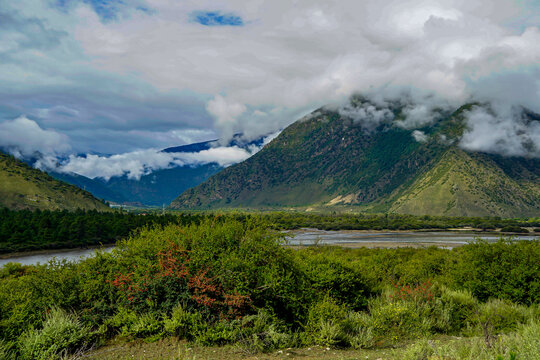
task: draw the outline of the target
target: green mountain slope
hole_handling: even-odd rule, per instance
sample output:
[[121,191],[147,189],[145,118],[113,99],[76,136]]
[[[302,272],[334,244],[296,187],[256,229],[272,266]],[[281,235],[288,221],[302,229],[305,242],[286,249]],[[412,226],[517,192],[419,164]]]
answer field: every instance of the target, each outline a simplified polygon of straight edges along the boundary
[[76,210],[77,208],[89,210],[93,209],[107,211],[109,207],[94,197],[89,193],[73,186],[54,179],[42,171],[33,168],[9,155],[0,152],[0,206],[15,210],[22,209],[59,209]]
[[[537,176],[535,181],[526,178],[514,179],[506,174],[488,154],[472,154],[453,147],[447,151],[435,165],[422,175],[394,201],[390,209],[393,212],[421,215],[426,214],[435,214],[461,216],[493,215],[506,217],[519,216],[537,216],[540,212],[540,184]],[[520,159],[514,159],[516,167],[520,165]]]
[[[510,159],[483,154],[468,154],[455,145],[464,128],[463,113],[473,105],[466,105],[452,113],[438,112],[439,122],[421,129],[428,137],[428,141],[420,142],[413,137],[413,131],[396,126],[403,117],[404,105],[389,104],[394,120],[380,122],[377,128],[370,131],[364,125],[336,111],[321,109],[291,125],[261,151],[245,161],[221,171],[200,185],[185,192],[170,204],[175,209],[242,207],[268,208],[320,206],[362,206],[358,209],[382,212],[387,211],[418,214],[480,215],[527,215],[540,213],[540,160]],[[352,105],[368,108],[364,99],[355,98]],[[384,110],[370,103],[374,113]]]

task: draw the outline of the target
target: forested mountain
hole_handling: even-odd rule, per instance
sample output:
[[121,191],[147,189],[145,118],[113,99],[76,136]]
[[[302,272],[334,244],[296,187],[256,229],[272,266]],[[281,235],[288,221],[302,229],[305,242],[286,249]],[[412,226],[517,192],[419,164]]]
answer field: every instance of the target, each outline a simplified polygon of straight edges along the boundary
[[[540,160],[467,152],[457,146],[465,128],[464,112],[473,108],[471,103],[452,112],[435,109],[437,120],[413,131],[403,126],[405,106],[398,102],[388,104],[384,109],[361,97],[354,97],[347,114],[343,111],[323,108],[292,124],[261,151],[245,161],[223,170],[200,185],[185,192],[170,204],[175,209],[201,209],[230,207],[271,208],[324,206],[346,206],[368,211],[442,215],[469,215],[528,216],[540,214]],[[355,119],[354,113],[364,115],[362,120]],[[390,113],[389,120],[380,120]]]
[[6,207],[13,210],[24,209],[43,209],[54,210],[59,209],[74,210],[78,209],[107,211],[110,208],[103,202],[94,197],[90,193],[72,185],[56,180],[44,172],[33,168],[12,156],[0,152],[0,207]]

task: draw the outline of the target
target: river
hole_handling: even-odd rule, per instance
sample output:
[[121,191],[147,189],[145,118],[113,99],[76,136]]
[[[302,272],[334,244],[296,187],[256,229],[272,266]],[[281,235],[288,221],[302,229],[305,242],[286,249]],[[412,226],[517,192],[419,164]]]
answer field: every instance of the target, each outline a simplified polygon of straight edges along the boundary
[[[297,246],[332,245],[346,247],[385,247],[389,248],[402,247],[411,247],[434,246],[445,248],[451,248],[463,245],[479,237],[488,241],[497,241],[501,236],[497,234],[480,234],[460,232],[385,232],[353,231],[328,231],[313,229],[304,229],[286,232],[288,245]],[[20,254],[6,258],[0,258],[0,267],[9,262],[16,262],[24,265],[43,264],[55,258],[59,260],[78,261],[94,254],[95,249],[72,249],[70,250],[57,250],[45,251],[28,255]],[[514,240],[529,240],[538,239],[540,236],[528,235],[518,235],[513,237]],[[104,251],[111,251],[114,247],[106,247]]]

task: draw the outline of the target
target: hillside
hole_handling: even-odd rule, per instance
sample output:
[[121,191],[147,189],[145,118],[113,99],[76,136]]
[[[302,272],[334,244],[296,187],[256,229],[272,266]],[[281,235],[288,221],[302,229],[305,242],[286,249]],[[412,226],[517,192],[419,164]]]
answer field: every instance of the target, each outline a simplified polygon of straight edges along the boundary
[[[323,206],[350,206],[369,211],[448,215],[492,215],[505,216],[538,214],[540,207],[540,161],[517,158],[507,159],[490,155],[466,153],[454,145],[464,129],[462,113],[473,105],[466,105],[452,113],[438,112],[440,120],[421,129],[428,137],[428,141],[420,142],[413,137],[413,131],[395,125],[403,118],[403,104],[388,104],[394,120],[379,122],[376,128],[366,128],[365,124],[334,110],[320,109],[291,125],[261,151],[245,161],[223,170],[200,185],[185,192],[170,204],[175,209],[243,207],[269,208]],[[367,108],[366,99],[355,98],[352,104],[357,108]],[[387,111],[372,104],[368,104],[378,112]]]
[[51,172],[50,175],[56,179],[60,180],[84,189],[88,191],[98,198],[102,198],[115,203],[142,206],[160,206],[163,204],[168,204],[181,193],[185,190],[201,183],[209,177],[223,168],[216,164],[204,164],[195,167],[189,166],[180,166],[168,169],[157,170],[148,175],[144,175],[139,179],[129,179],[126,175],[119,177],[113,177],[107,181],[100,178],[91,179],[84,176],[73,173],[65,173]]
[[51,210],[58,209],[76,210],[78,208],[88,210],[109,210],[109,207],[89,193],[76,187],[54,179],[47,174],[39,170],[33,168],[9,155],[0,152],[0,207],[6,207],[13,210],[24,209],[47,209]]
[[[468,153],[453,147],[446,152],[439,162],[422,175],[394,201],[391,207],[391,212],[403,213],[419,215],[428,214],[436,214],[456,216],[481,216],[496,215],[505,217],[520,216],[536,216],[540,213],[539,204],[540,185],[537,176],[536,181],[522,177],[513,178],[502,170],[491,155]],[[527,162],[520,159],[514,159],[514,167],[526,166]]]

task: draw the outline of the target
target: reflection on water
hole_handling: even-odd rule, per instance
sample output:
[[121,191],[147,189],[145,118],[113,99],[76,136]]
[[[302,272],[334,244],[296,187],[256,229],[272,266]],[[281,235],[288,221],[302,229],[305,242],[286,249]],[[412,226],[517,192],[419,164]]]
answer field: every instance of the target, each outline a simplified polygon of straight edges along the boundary
[[[448,232],[377,232],[373,233],[356,231],[328,231],[312,229],[303,229],[296,231],[287,231],[289,245],[297,245],[310,246],[318,244],[325,245],[340,245],[347,246],[354,245],[361,246],[365,245],[387,247],[420,245],[427,246],[433,245],[443,248],[451,248],[465,244],[479,237],[488,241],[497,241],[501,235],[493,234],[479,234]],[[94,254],[95,249],[75,249],[66,251],[52,251],[34,255],[18,256],[0,260],[0,267],[9,262],[17,262],[24,265],[45,264],[53,258],[60,260],[65,259],[69,261],[78,261]],[[512,238],[516,240],[531,240],[538,239],[538,236],[530,235],[519,235]],[[115,247],[107,247],[104,251],[110,251]]]

